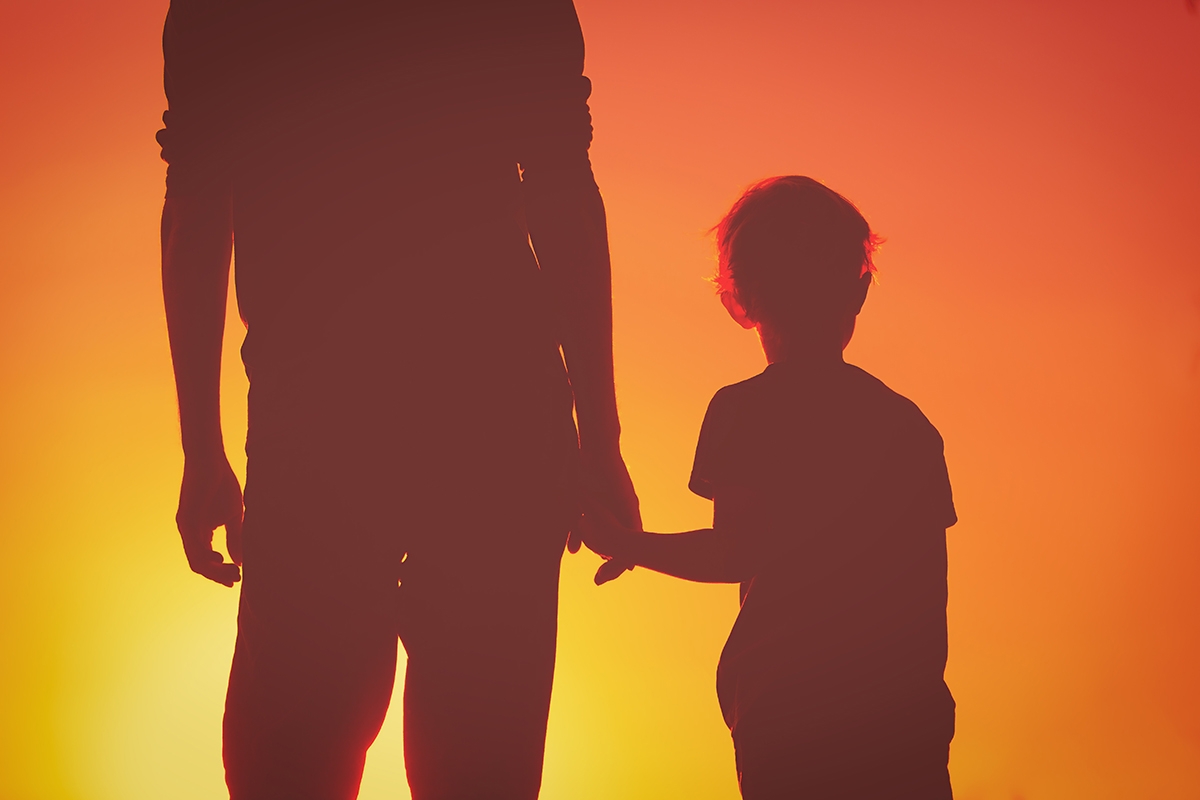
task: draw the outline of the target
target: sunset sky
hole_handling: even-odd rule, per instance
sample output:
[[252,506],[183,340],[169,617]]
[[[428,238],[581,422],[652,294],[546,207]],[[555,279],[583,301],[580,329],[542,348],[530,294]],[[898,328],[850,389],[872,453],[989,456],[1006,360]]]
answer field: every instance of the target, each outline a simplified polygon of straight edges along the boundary
[[[594,168],[608,207],[614,275],[616,365],[626,453],[649,529],[680,530],[707,525],[712,505],[685,490],[698,425],[713,391],[763,368],[756,339],[727,319],[705,279],[715,266],[710,229],[746,185],[772,174],[800,173],[822,180],[854,201],[887,242],[848,357],[918,403],[943,434],[960,523],[949,532],[949,684],[959,704],[950,770],[959,800],[1182,800],[1200,797],[1200,236],[1200,18],[1181,0],[909,0],[577,0],[594,88]],[[219,729],[238,593],[189,573],[172,521],[182,464],[158,275],[158,226],[164,169],[153,137],[162,108],[160,33],[166,0],[0,0],[0,526],[8,570],[0,585],[0,797],[4,800],[197,800],[223,796]],[[715,699],[714,666],[738,607],[735,587],[686,584],[641,569],[599,589],[590,582],[597,557],[585,553],[564,559],[559,653],[542,798],[736,800],[732,748]],[[368,760],[362,799],[405,798],[398,702]],[[225,440],[240,472],[246,385],[237,355],[241,326],[231,312],[225,358]]]

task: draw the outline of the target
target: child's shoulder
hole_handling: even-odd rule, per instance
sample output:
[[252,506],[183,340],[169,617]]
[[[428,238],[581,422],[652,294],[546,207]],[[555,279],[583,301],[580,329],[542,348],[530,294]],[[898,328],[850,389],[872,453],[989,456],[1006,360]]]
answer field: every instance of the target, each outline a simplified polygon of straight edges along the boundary
[[940,448],[942,441],[940,433],[916,403],[906,396],[894,390],[877,377],[859,367],[847,364],[847,375],[862,400],[867,402],[879,421],[893,427],[906,429],[919,436],[925,437],[936,442]]
[[709,405],[709,416],[715,419],[750,416],[795,408],[811,400],[823,400],[828,407],[847,414],[873,420],[876,425],[888,428],[901,428],[933,438],[940,444],[940,434],[916,403],[862,368],[847,363],[819,376],[793,373],[784,365],[772,365],[759,374],[721,388],[714,395]]
[[722,387],[715,392],[709,405],[727,405],[750,399],[769,390],[768,384],[764,379],[769,372],[765,371],[748,378]]

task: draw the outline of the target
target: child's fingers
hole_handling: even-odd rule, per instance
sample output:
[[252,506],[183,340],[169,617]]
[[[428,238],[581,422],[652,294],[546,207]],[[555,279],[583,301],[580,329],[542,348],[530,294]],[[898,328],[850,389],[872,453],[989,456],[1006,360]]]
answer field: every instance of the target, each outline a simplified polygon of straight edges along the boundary
[[633,569],[633,565],[615,558],[604,561],[598,569],[594,577],[594,582],[598,586],[615,579],[621,575],[626,571]]

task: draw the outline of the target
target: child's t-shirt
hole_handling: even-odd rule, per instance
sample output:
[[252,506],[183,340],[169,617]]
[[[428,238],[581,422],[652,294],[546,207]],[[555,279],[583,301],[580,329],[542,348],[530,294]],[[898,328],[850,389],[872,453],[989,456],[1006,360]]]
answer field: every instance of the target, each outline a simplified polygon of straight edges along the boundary
[[814,736],[827,735],[831,726],[869,727],[885,719],[923,721],[920,727],[953,730],[953,703],[943,681],[946,653],[946,528],[956,522],[941,437],[917,406],[859,368],[843,363],[807,370],[779,362],[751,379],[720,389],[712,399],[701,429],[689,488],[714,502],[714,526],[734,534],[736,546],[752,565],[753,577],[742,585],[742,606],[718,664],[718,694],[725,719],[736,735],[739,722],[767,717],[785,720],[790,730],[813,725]]

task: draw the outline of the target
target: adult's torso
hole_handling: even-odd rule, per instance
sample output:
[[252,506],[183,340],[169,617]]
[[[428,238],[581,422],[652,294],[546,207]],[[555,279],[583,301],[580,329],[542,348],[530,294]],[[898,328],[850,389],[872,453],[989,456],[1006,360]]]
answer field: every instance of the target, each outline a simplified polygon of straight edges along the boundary
[[550,0],[501,3],[455,0],[422,3],[363,0],[196,2],[175,0],[167,26],[168,83],[193,102],[183,107],[190,148],[207,147],[209,163],[227,170],[233,196],[238,305],[249,330],[242,352],[252,383],[252,408],[266,409],[251,428],[321,425],[356,414],[368,428],[399,421],[438,423],[444,433],[482,415],[480,433],[515,413],[538,415],[537,403],[561,410],[563,387],[546,300],[522,221],[518,159],[532,121],[575,58],[582,59],[582,44],[571,4]]

